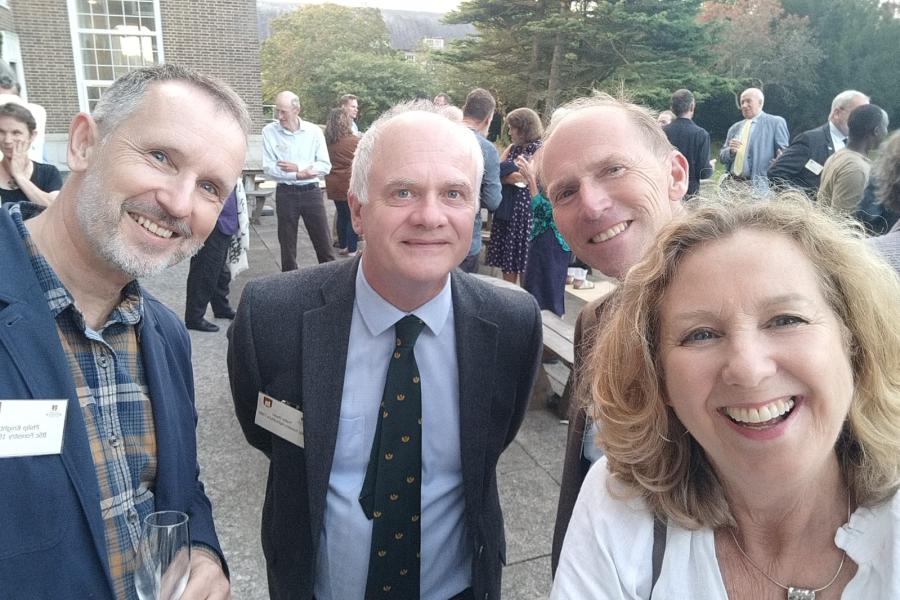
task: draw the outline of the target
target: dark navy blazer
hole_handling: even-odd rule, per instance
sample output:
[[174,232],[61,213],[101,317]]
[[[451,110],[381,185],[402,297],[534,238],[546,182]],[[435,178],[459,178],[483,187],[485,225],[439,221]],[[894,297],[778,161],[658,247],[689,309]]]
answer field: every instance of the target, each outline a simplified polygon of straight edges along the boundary
[[[113,599],[99,498],[99,490],[85,427],[70,370],[55,325],[21,239],[8,211],[0,208],[0,399],[69,399],[61,455],[0,459],[0,596],[12,598],[46,598]],[[140,345],[153,411],[157,442],[157,476],[154,489],[156,510],[179,510],[189,514],[192,542],[208,545],[222,555],[213,525],[211,507],[198,476],[195,429],[196,417],[189,339],[181,321],[157,300],[145,293],[143,325],[140,336]]]

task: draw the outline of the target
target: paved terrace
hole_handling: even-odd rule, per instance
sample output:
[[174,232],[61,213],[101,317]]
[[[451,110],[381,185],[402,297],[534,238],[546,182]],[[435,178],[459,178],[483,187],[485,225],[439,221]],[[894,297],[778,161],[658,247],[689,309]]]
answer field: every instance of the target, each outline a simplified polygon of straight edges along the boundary
[[[234,416],[226,369],[226,329],[229,321],[213,318],[210,310],[206,317],[222,326],[219,333],[191,332],[197,408],[199,414],[198,439],[201,475],[213,504],[218,533],[231,570],[233,597],[237,600],[263,600],[268,599],[265,568],[259,537],[260,519],[268,467],[267,458],[246,443]],[[508,564],[503,573],[503,598],[518,600],[545,599],[549,593],[551,541],[563,461],[566,427],[554,414],[535,402],[515,440],[500,459],[498,470],[500,494],[506,524]],[[231,283],[231,303],[236,306],[247,280],[280,271],[275,216],[262,216],[261,225],[251,226],[250,268]],[[182,317],[188,264],[184,262],[145,282],[144,286]],[[315,254],[302,226],[298,244],[298,261],[302,267],[315,265]],[[573,323],[585,299],[567,293],[567,321]],[[584,298],[601,290],[578,292]],[[326,202],[331,217],[334,204]]]

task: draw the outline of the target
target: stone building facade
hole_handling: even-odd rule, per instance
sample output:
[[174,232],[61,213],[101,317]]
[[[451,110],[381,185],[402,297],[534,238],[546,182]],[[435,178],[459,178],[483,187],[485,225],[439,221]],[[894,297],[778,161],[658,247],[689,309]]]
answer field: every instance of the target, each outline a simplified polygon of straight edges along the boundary
[[252,0],[0,0],[0,55],[13,69],[23,89],[22,96],[46,108],[48,117],[46,159],[63,169],[68,123],[76,112],[90,110],[105,88],[117,77],[135,67],[163,62],[180,64],[226,81],[238,92],[248,105],[257,132],[265,125],[261,104],[260,59],[256,5]]

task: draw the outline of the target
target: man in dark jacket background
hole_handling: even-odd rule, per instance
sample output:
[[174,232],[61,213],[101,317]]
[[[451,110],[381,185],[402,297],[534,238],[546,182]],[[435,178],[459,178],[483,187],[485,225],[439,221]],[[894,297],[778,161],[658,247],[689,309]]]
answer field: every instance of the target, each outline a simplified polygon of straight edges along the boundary
[[800,188],[814,198],[819,187],[821,174],[825,162],[832,154],[845,147],[848,134],[848,118],[853,109],[861,105],[869,103],[869,97],[857,90],[847,90],[840,93],[834,98],[828,120],[825,124],[797,135],[791,143],[769,168],[767,176],[774,185],[789,185]]
[[696,195],[699,191],[701,179],[707,179],[712,176],[713,170],[709,159],[710,137],[708,132],[694,123],[692,119],[695,111],[695,99],[691,91],[684,89],[679,89],[672,94],[671,101],[671,109],[677,118],[663,129],[671,144],[677,148],[687,159],[689,167],[689,179],[687,192],[689,196]]

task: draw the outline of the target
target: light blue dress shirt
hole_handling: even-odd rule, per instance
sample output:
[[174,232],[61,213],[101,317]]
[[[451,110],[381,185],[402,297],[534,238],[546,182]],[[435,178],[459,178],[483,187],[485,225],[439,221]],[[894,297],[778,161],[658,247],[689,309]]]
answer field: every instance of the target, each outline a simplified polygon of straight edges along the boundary
[[829,130],[833,145],[834,151],[835,153],[839,150],[843,149],[846,145],[845,141],[847,136],[841,132],[829,119]]
[[[282,184],[297,185],[315,183],[331,171],[331,164],[322,130],[315,124],[299,119],[299,127],[295,132],[284,128],[278,121],[267,124],[262,131],[263,152],[262,159],[263,172],[268,179]],[[276,163],[280,160],[296,163],[302,171],[310,166],[318,173],[318,178],[298,179],[295,173],[281,170]]]
[[[356,277],[356,296],[352,317],[336,447],[328,485],[324,523],[317,560],[314,592],[317,600],[360,600],[364,597],[373,524],[364,516],[358,497],[364,480],[376,428],[389,359],[394,347],[394,323],[406,315],[377,294],[367,282],[361,264]],[[465,505],[461,462],[458,369],[450,277],[436,298],[413,311],[426,325],[417,340],[414,352],[421,376],[423,442],[422,447],[421,598],[447,599],[471,586],[472,555],[465,524]]]

